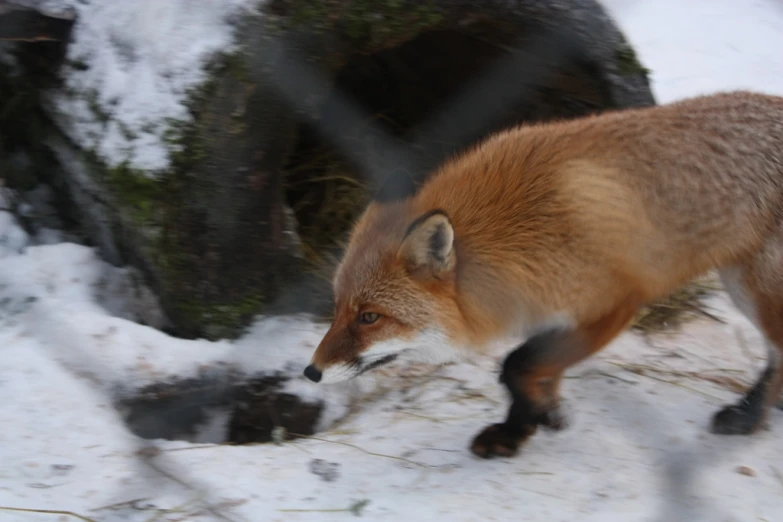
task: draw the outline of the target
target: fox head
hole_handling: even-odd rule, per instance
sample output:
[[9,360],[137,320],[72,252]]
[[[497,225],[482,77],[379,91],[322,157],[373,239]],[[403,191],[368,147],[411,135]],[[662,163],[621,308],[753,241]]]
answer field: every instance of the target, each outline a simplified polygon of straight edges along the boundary
[[345,254],[335,273],[333,287],[335,308],[333,322],[314,353],[303,375],[315,382],[337,382],[347,380],[395,359],[403,353],[432,362],[444,362],[454,357],[447,344],[448,334],[457,327],[460,313],[457,305],[455,282],[457,259],[454,230],[448,215],[443,210],[433,209],[408,220],[404,219],[405,209],[399,204],[379,206],[371,205],[357,224]]

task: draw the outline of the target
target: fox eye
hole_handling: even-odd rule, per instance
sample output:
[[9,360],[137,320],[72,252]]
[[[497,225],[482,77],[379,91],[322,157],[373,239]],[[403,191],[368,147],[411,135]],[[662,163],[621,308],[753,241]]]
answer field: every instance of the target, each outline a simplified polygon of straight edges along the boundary
[[359,315],[359,323],[368,325],[374,323],[380,318],[380,314],[372,312],[364,312]]

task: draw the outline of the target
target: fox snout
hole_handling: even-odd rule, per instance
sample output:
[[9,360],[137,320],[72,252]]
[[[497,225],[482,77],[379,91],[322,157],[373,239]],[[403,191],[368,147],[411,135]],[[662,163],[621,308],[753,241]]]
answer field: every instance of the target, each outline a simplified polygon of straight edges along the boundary
[[309,363],[304,369],[303,376],[314,383],[334,383],[352,379],[368,371],[391,362],[397,358],[399,354],[409,348],[404,340],[394,337],[383,340],[374,339],[370,336],[363,336],[352,330],[341,318],[337,318],[315,351]]
[[[355,377],[368,371],[391,362],[397,359],[397,354],[391,354],[367,361],[364,357],[357,357],[351,365],[353,369],[353,375],[350,377]],[[324,373],[314,364],[309,364],[304,370],[303,374],[306,378],[315,383],[321,382]]]
[[339,369],[340,374],[347,374],[341,377],[348,378],[358,371],[359,348],[356,344],[355,339],[351,333],[346,320],[338,315],[334,321],[315,351],[309,363],[302,372],[306,378],[314,383],[334,381],[334,373]]
[[314,364],[309,364],[304,370],[304,376],[311,381],[317,383],[321,380],[322,376],[322,371],[317,368]]

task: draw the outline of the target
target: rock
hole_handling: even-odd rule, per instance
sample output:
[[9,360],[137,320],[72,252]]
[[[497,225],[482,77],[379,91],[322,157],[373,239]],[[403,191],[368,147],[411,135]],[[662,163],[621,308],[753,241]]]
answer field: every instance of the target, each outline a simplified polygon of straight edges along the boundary
[[29,0],[25,2],[18,0],[0,0],[0,40],[21,41],[64,41],[69,38],[75,16],[74,10],[66,8],[56,9],[49,8],[43,3]]
[[[64,60],[65,48],[74,21],[71,10],[46,10],[35,4],[33,0],[0,0],[0,183],[13,190],[11,206],[27,233],[34,234],[43,227],[63,228],[61,216],[42,207],[41,195],[46,194],[44,206],[51,204],[62,209],[62,193],[52,193],[41,183],[52,183],[56,181],[57,161],[44,142],[52,126],[43,108],[45,91],[57,85],[56,72]],[[34,220],[20,209],[25,207],[35,212]]]
[[[309,0],[270,0],[254,11],[256,2],[248,0],[243,9],[193,20],[222,19],[225,26],[202,37],[213,52],[186,62],[192,42],[174,39],[168,55],[149,40],[166,37],[165,24],[194,18],[205,5],[180,14],[173,3],[139,4],[161,11],[159,17],[128,13],[132,2],[78,5],[78,18],[65,62],[50,61],[56,77],[31,99],[33,109],[47,118],[44,132],[24,134],[27,146],[45,147],[46,169],[76,222],[110,262],[137,266],[159,296],[175,335],[212,338],[234,337],[259,313],[305,312],[330,313],[329,272],[350,223],[372,195],[396,198],[408,193],[447,155],[506,125],[654,104],[645,70],[620,32],[595,0],[489,0],[480,3],[464,0]],[[164,70],[152,85],[174,85],[161,91],[179,102],[160,107],[159,117],[139,104],[157,107],[158,99],[140,97],[148,83],[128,88],[159,68]],[[107,48],[123,67],[121,80],[102,70],[95,41],[96,28],[105,30]],[[157,57],[156,67],[137,69],[146,52]],[[27,125],[21,117],[2,123],[4,129]],[[30,69],[31,53],[16,53],[24,68]],[[144,21],[145,39],[128,31]]]

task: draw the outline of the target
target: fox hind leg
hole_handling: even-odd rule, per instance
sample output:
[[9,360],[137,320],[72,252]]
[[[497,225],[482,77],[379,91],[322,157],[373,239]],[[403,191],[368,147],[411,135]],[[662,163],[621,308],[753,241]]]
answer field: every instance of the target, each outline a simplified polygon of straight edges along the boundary
[[739,402],[724,407],[713,416],[710,431],[723,435],[747,435],[758,431],[765,423],[772,405],[783,409],[780,398],[783,381],[783,230],[750,260],[720,271],[720,277],[733,302],[764,335],[766,341],[768,356],[767,364],[755,383]]
[[765,422],[771,405],[769,397],[777,394],[776,390],[780,390],[780,363],[770,362],[762,372],[756,382],[738,403],[727,405],[720,410],[713,416],[711,430],[714,434],[727,435],[746,435],[751,434],[759,430]]

